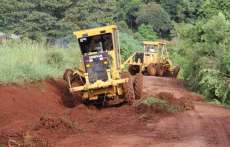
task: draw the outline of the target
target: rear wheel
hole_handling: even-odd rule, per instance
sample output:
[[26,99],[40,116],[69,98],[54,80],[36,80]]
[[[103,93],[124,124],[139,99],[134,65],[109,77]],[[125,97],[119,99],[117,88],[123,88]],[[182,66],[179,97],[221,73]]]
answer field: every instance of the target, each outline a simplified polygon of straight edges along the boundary
[[125,101],[129,104],[131,105],[131,103],[132,105],[135,99],[135,95],[134,90],[133,83],[131,75],[127,72],[123,72],[125,73],[122,73],[122,78],[127,78],[129,79],[128,82],[124,83],[123,86]]
[[156,65],[152,63],[147,66],[147,71],[150,76],[156,76],[157,72]]
[[178,74],[180,70],[180,67],[178,66],[176,66],[173,71],[173,77],[177,78]]
[[156,68],[157,70],[157,75],[162,77],[164,74],[164,70],[162,64],[157,64]]
[[140,66],[136,65],[129,65],[128,70],[131,75],[135,75],[140,72]]
[[134,84],[134,88],[135,98],[137,99],[141,99],[142,98],[143,88],[143,75],[140,73],[138,73],[135,78]]

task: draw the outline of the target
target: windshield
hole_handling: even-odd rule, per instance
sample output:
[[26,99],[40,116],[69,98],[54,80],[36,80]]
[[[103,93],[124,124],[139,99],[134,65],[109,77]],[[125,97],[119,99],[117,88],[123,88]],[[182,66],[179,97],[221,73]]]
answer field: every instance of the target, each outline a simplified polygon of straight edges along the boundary
[[90,52],[101,52],[109,50],[112,50],[113,48],[112,34],[110,33],[106,33],[108,34],[105,34],[93,36],[81,38],[79,39],[79,43],[81,50],[82,53],[84,54]]
[[145,47],[147,52],[150,52],[154,53],[158,51],[157,47],[152,45],[146,45],[146,47]]

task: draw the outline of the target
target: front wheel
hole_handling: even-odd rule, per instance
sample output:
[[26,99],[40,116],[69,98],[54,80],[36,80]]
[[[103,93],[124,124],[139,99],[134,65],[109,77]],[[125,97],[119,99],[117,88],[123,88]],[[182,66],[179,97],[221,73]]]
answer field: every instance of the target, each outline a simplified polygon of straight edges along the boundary
[[143,94],[143,75],[140,73],[138,73],[135,78],[134,83],[134,88],[135,98],[137,99],[141,99]]
[[156,65],[152,63],[148,65],[147,68],[148,75],[152,76],[156,76],[157,72]]
[[62,100],[63,100],[64,105],[66,105],[68,107],[73,107],[77,105],[77,103],[81,103],[82,99],[82,92],[79,92],[71,93],[69,90],[70,87],[76,87],[84,85],[84,82],[80,76],[76,74],[74,76],[73,72],[74,74],[73,70],[69,69],[67,69],[64,74],[63,77],[63,79],[68,83],[66,83],[67,85],[65,90],[65,94],[63,95],[65,95]]
[[157,76],[163,77],[164,75],[164,69],[162,64],[157,64],[156,68],[157,70]]
[[122,78],[127,78],[129,79],[128,82],[124,83],[123,84],[124,97],[126,102],[130,105],[132,105],[135,99],[135,95],[134,91],[133,82],[131,75],[127,72],[123,72],[125,73],[122,73]]

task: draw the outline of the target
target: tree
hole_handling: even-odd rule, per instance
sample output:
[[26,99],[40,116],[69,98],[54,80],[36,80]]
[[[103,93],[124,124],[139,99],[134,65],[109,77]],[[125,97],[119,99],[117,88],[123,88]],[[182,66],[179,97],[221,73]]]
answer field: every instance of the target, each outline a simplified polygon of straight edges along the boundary
[[165,37],[169,35],[172,28],[172,24],[169,16],[165,10],[158,4],[154,3],[148,3],[150,4],[143,5],[138,12],[138,15],[136,21],[138,25],[144,24],[152,26],[153,30],[157,32],[158,33],[160,37]]
[[141,0],[119,0],[117,9],[118,15],[117,14],[118,18],[119,19],[115,19],[119,21],[125,20],[129,27],[131,27],[131,29],[137,29],[138,25],[137,27],[136,21],[135,21],[137,16],[137,12],[140,8],[142,4]]
[[0,31],[12,33],[15,33],[35,39],[40,36],[64,36],[67,34],[68,30],[68,23],[64,23],[63,20],[64,15],[64,10],[69,7],[72,3],[70,0],[60,0],[62,1],[54,0],[28,0],[18,1],[14,0],[10,1],[6,0],[3,0],[3,2],[1,2],[0,9]]
[[223,13],[226,17],[228,19],[230,19],[230,1],[228,0],[205,0],[201,8],[200,13],[200,17],[205,18],[209,18],[215,15],[218,15],[219,12]]
[[177,18],[177,7],[179,4],[181,0],[160,0],[160,3],[161,5],[170,16],[170,17],[172,20],[176,20]]
[[88,28],[91,26],[95,26],[103,24],[109,24],[114,22],[114,18],[116,17],[116,11],[117,4],[116,0],[109,0],[111,1],[105,0],[78,0],[65,12],[65,16],[64,18],[65,22],[71,23],[72,24],[72,28]]
[[186,59],[182,66],[184,65],[184,75],[185,79],[187,79],[189,84],[194,88],[199,91],[207,97],[212,99],[216,99],[222,102],[230,101],[230,83],[226,82],[225,77],[229,72],[229,65],[230,61],[229,56],[230,48],[230,33],[229,29],[230,27],[230,23],[222,13],[218,14],[207,19],[202,19],[198,21],[195,25],[189,27],[182,30],[180,28],[180,37],[183,44],[182,49],[183,57]]
[[181,22],[186,22],[190,23],[195,21],[198,17],[199,15],[199,11],[202,5],[203,0],[181,0],[179,4],[178,4],[176,8],[176,12],[175,21],[180,23]]
[[146,25],[142,24],[142,25],[138,27],[138,32],[141,36],[142,37],[144,38],[142,39],[149,40],[156,40],[158,38],[156,34],[153,30],[153,29],[150,25]]
[[6,0],[4,0],[1,2],[0,9],[0,31],[4,31],[5,32],[7,30],[15,30],[13,29],[19,25],[16,24],[20,24],[22,23],[24,18],[27,17],[28,13],[34,8],[33,4],[29,2],[23,2],[15,0],[10,1]]

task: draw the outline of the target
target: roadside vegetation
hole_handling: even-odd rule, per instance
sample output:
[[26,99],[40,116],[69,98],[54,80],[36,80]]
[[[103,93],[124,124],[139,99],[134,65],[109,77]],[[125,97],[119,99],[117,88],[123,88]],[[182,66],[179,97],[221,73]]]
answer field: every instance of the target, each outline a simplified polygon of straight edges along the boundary
[[169,101],[161,99],[154,97],[148,97],[143,100],[139,100],[135,105],[136,108],[138,112],[143,113],[151,113],[156,112],[154,113],[164,112],[173,113],[185,111],[185,108],[181,105],[173,103],[170,103]]
[[56,78],[63,74],[64,69],[68,67],[72,67],[78,65],[79,61],[79,50],[77,50],[77,47],[72,47],[64,49],[58,49],[53,47],[47,46],[43,43],[34,42],[30,40],[19,40],[15,41],[10,41],[1,45],[0,46],[0,82],[5,84],[8,83],[19,83],[36,81],[53,77]]
[[202,19],[198,21],[193,25],[189,25],[189,24],[177,27],[180,40],[180,44],[178,48],[174,50],[175,60],[182,66],[183,72],[183,79],[187,80],[188,86],[206,96],[209,100],[213,100],[219,103],[230,103],[230,22],[222,13],[213,16],[208,19]]
[[[46,79],[51,78],[62,78],[65,69],[70,68],[76,67],[79,65],[81,57],[79,48],[77,44],[77,41],[70,44],[68,48],[59,48],[49,45],[44,42],[33,41],[30,39],[24,39],[20,40],[12,40],[7,42],[0,45],[0,83],[4,84],[11,83],[21,84],[25,82],[32,82]],[[128,33],[122,33],[121,31],[120,36],[121,40],[122,54],[124,58],[127,58],[132,52],[137,50],[141,48],[141,44],[134,37],[130,37]]]
[[[69,42],[75,42],[66,49],[59,49],[45,45],[45,41],[47,37],[61,38],[63,37],[72,38],[72,32],[76,30],[94,27],[106,24],[117,24],[121,32],[120,34],[121,50],[123,58],[127,58],[133,51],[142,49],[141,41],[146,40],[151,40],[162,39],[170,41],[170,51],[173,61],[181,66],[180,78],[184,79],[189,87],[205,96],[208,100],[224,104],[230,104],[230,21],[230,4],[229,0],[112,0],[108,1],[88,0],[77,0],[79,1],[67,0],[58,1],[48,0],[44,1],[30,0],[19,1],[15,0],[2,0],[0,6],[0,32],[11,34],[12,33],[21,35],[22,41],[17,42],[11,41],[5,44],[0,45],[0,82],[7,83],[39,80],[51,77],[60,77],[64,69],[69,67],[76,66],[79,62],[79,50],[76,50],[76,42],[73,39]],[[24,41],[24,38],[28,38],[33,41]]]

